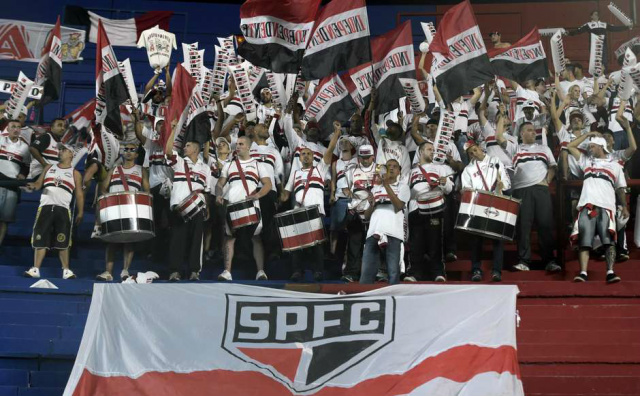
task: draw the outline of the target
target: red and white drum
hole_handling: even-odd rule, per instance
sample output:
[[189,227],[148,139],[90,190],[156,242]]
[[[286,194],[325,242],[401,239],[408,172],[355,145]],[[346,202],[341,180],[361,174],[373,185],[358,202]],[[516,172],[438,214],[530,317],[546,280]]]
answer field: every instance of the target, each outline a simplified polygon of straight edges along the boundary
[[153,238],[155,234],[152,204],[153,200],[150,194],[143,192],[128,191],[105,194],[98,199],[99,216],[101,228],[101,239],[107,242],[114,243],[123,243],[144,241]]
[[253,225],[260,224],[260,218],[256,205],[257,201],[251,200],[245,200],[227,205],[227,210],[230,226],[232,230]]
[[506,196],[500,195],[485,191],[477,190],[463,189],[461,195],[461,203],[455,227],[460,230],[489,238],[510,241],[514,239],[516,229],[516,225],[520,204],[520,200]]
[[177,205],[175,206],[175,210],[180,214],[182,218],[185,222],[190,220],[196,216],[197,214],[206,209],[206,200],[203,194],[198,191],[194,191]]
[[299,250],[322,243],[325,239],[324,226],[317,204],[309,207],[303,207],[287,211],[274,216],[281,241],[282,249],[284,252]]
[[432,215],[443,212],[445,208],[445,199],[444,195],[442,191],[438,189],[439,190],[430,191],[420,196],[418,196],[416,200],[418,208],[420,214],[427,215]]

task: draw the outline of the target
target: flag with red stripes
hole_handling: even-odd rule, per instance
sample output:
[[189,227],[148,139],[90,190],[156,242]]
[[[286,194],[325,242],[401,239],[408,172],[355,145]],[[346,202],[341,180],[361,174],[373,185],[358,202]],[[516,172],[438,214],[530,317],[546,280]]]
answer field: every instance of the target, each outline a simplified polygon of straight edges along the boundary
[[[172,96],[167,113],[164,130],[160,137],[160,141],[164,149],[166,143],[170,136],[172,131],[172,123],[175,121],[179,123],[185,123],[188,112],[188,106],[194,90],[197,86],[195,79],[190,74],[179,62],[174,72],[174,80],[172,86]],[[175,128],[179,131],[181,129]]]
[[429,48],[434,57],[434,61],[431,67],[431,74],[436,80],[437,87],[444,101],[450,103],[474,88],[482,85],[488,81],[494,79],[494,75],[484,42],[469,0],[465,1],[451,8],[445,13],[440,22],[435,36]]
[[371,57],[369,46],[370,31],[365,0],[333,0],[322,9],[316,19],[314,30],[302,60],[302,76],[304,80],[313,80],[323,78],[331,74],[351,68],[370,61]]
[[152,395],[205,395],[245,396],[249,395],[386,396],[524,395],[516,349],[516,307],[517,285],[475,286],[395,285],[358,294],[343,295],[299,292],[236,284],[199,284],[144,287],[95,284],[84,335],[63,396],[101,396],[121,394]]
[[497,49],[489,49],[488,55],[496,75],[516,81],[522,84],[529,79],[545,78],[549,77],[547,58],[542,44],[540,38],[537,26],[534,26],[533,30],[510,47]]
[[357,107],[353,101],[346,87],[339,76],[333,74],[320,81],[313,95],[306,104],[305,117],[306,120],[315,119],[319,124],[322,137],[327,137],[333,130],[332,122],[337,121],[341,123],[346,122],[357,111]]
[[244,39],[239,41],[237,53],[252,64],[266,68],[276,73],[292,73],[297,74],[302,61],[303,53],[309,42],[320,0],[284,0],[280,1],[266,0],[246,0],[240,8],[240,26]]
[[124,103],[129,97],[125,82],[119,68],[117,59],[101,22],[100,21],[98,29],[98,36],[96,48],[96,105],[95,112],[96,122],[102,124],[113,133],[117,135],[122,135],[122,122],[120,114],[120,105]]
[[62,45],[61,36],[60,17],[58,16],[56,24],[50,33],[43,51],[44,53],[37,68],[35,83],[37,85],[43,86],[43,93],[39,103],[42,106],[58,99],[61,89],[62,59]]

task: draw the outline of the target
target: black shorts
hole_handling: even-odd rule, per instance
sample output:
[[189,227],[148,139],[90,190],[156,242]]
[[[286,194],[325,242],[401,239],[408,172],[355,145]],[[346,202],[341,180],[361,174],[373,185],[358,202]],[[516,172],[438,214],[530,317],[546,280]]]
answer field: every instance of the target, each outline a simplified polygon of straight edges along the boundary
[[71,246],[71,214],[70,209],[55,205],[46,205],[38,208],[31,241],[33,248],[56,249],[62,250],[67,249]]

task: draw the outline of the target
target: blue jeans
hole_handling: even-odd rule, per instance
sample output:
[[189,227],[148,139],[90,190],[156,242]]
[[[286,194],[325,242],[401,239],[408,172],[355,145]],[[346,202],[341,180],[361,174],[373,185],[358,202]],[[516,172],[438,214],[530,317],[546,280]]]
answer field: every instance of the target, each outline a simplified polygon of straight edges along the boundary
[[[379,247],[377,239],[372,236],[366,239],[363,252],[362,267],[360,281],[361,284],[373,284],[380,265],[380,253],[382,249]],[[384,250],[386,259],[387,269],[389,277],[389,284],[395,284],[399,283],[399,265],[402,240],[392,237],[388,237],[388,244]]]

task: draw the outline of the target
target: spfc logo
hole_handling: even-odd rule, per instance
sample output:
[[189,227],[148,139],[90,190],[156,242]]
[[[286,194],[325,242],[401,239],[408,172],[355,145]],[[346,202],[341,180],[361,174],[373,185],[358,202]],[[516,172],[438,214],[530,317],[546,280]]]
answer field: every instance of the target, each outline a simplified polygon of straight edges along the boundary
[[309,392],[318,390],[333,378],[351,369],[392,342],[394,338],[395,301],[394,297],[351,297],[324,299],[297,299],[227,294],[227,312],[222,348],[239,359],[257,366],[266,374],[278,380],[295,392]]

